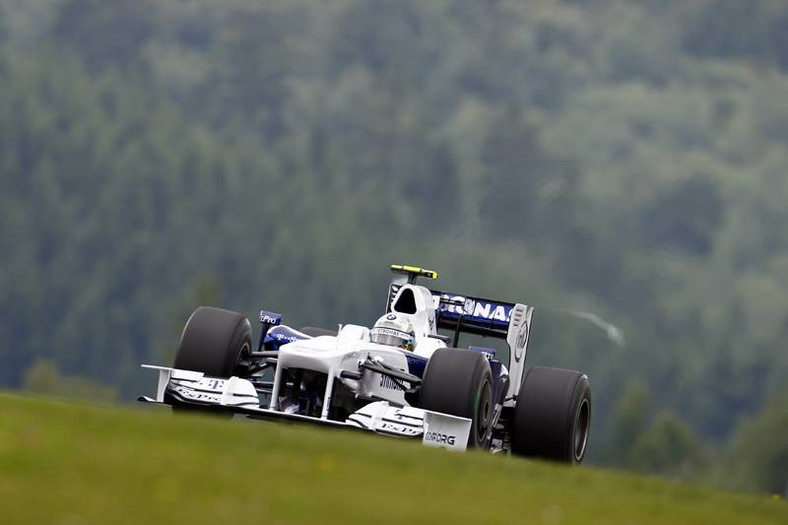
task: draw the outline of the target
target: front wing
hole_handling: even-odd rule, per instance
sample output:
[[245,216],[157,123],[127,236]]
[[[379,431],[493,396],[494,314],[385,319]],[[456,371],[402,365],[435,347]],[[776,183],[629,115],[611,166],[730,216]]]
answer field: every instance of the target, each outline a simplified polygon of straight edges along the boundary
[[255,419],[277,420],[313,424],[328,427],[361,430],[392,436],[420,439],[424,445],[457,450],[466,450],[472,420],[466,418],[410,407],[393,406],[386,401],[371,402],[349,416],[344,422],[302,415],[261,407],[258,394],[253,384],[248,380],[235,376],[228,379],[210,377],[198,372],[142,364],[143,368],[158,370],[159,374],[156,397],[140,396],[137,401],[163,405],[181,404],[205,407],[215,411],[236,414]]

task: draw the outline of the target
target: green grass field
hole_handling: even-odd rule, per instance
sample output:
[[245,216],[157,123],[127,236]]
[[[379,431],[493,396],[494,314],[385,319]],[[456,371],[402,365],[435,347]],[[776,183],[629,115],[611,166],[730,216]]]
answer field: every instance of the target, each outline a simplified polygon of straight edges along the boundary
[[362,434],[244,420],[225,421],[196,417],[175,417],[167,410],[117,406],[95,407],[0,393],[0,523],[68,524],[113,523],[454,523],[788,523],[788,504],[770,498],[726,493],[585,467],[572,468],[480,453],[463,454],[425,448],[417,443]]

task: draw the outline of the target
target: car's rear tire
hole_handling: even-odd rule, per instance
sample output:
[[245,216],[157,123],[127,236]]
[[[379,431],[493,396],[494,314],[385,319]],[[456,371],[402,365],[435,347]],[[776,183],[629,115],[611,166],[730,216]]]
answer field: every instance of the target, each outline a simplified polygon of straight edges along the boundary
[[591,419],[591,399],[589,382],[586,375],[578,371],[547,367],[534,367],[528,371],[523,381],[515,407],[512,425],[512,452],[518,455],[574,464],[581,463],[585,454]]
[[252,350],[252,334],[249,320],[241,314],[219,308],[203,306],[193,312],[184,328],[174,362],[173,368],[202,372],[211,377],[228,378],[239,373],[238,366],[244,355]]
[[471,429],[468,441],[468,448],[486,447],[493,410],[492,389],[492,376],[489,363],[483,354],[462,349],[442,348],[434,352],[427,364],[419,394],[419,406],[424,409],[472,419]]

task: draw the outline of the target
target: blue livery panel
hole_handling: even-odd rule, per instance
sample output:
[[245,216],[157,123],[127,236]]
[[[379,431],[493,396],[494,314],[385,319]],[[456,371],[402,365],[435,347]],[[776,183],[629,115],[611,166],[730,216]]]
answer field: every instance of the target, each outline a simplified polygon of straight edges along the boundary
[[[497,301],[463,295],[430,290],[433,297],[438,315],[438,328],[455,330],[459,322],[460,331],[482,335],[500,337],[505,338],[508,331],[511,313],[516,304],[501,301]],[[402,285],[393,282],[389,288],[389,298],[386,311],[390,311],[393,300]]]
[[282,315],[278,313],[264,310],[261,309],[259,319],[260,323],[265,325],[272,326],[277,326],[281,324],[282,319]]
[[441,324],[454,323],[462,319],[462,325],[483,329],[493,329],[507,331],[511,314],[514,304],[438,292],[432,292],[437,304],[437,309],[440,315]]
[[428,361],[427,359],[418,355],[406,352],[404,354],[406,358],[408,367],[408,372],[413,375],[420,377],[423,377],[424,372],[426,365]]
[[274,343],[277,349],[282,345],[300,340],[310,339],[311,337],[305,335],[285,325],[279,325],[270,329],[266,334],[265,343]]

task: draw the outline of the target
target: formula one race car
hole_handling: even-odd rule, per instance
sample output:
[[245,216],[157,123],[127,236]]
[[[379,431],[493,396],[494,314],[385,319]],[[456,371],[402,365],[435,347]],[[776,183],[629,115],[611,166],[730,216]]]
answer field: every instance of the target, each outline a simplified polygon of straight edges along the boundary
[[[282,324],[282,315],[264,310],[260,312],[261,335],[254,347],[249,320],[239,313],[211,307],[199,307],[186,322],[172,368],[142,365],[160,371],[156,398],[141,396],[140,401],[171,405],[175,411],[201,411],[236,414],[253,418],[297,421],[419,439],[426,445],[463,450],[470,447],[570,463],[581,463],[585,453],[591,414],[590,388],[587,376],[577,371],[545,367],[524,368],[533,312],[533,307],[441,292],[416,284],[417,277],[436,279],[436,272],[408,266],[392,265],[398,276],[390,285],[385,313],[371,328],[347,324],[335,332],[316,328],[294,329]],[[509,351],[499,360],[493,348],[471,346],[459,349],[460,335],[473,334],[504,340]]]

